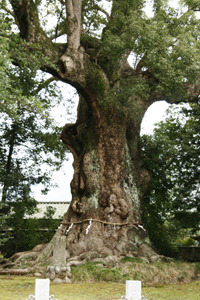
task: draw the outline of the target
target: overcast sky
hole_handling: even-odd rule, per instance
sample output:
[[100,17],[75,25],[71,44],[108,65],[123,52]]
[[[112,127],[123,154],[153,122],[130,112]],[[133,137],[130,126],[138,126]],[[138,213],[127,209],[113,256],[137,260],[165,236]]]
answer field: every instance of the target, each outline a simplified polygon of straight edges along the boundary
[[[73,161],[73,158],[71,154],[68,155],[68,161],[65,162],[64,165],[60,171],[56,172],[52,175],[54,177],[54,181],[58,184],[58,188],[54,188],[46,195],[42,195],[39,188],[34,189],[35,199],[39,201],[71,201],[70,183],[72,179],[73,173],[73,169],[72,165]],[[141,130],[141,134],[151,134],[154,128],[154,124],[164,119],[166,110],[169,105],[165,101],[157,102],[150,106],[146,113],[142,123]],[[76,112],[77,98],[74,99],[75,104],[71,115],[65,115],[63,112],[63,107],[61,107],[56,110],[54,110],[54,114],[62,127],[66,123],[71,122],[75,122],[76,116]],[[73,93],[71,90],[71,98],[73,98]]]

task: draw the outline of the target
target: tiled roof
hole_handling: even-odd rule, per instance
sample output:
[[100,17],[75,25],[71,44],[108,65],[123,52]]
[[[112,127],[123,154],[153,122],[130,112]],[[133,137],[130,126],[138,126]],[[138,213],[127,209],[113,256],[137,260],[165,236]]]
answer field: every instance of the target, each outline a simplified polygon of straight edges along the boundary
[[33,218],[42,219],[46,210],[48,206],[55,208],[56,210],[53,217],[55,219],[59,219],[60,217],[62,218],[67,211],[69,206],[70,202],[64,201],[66,202],[62,201],[64,202],[38,202],[37,207],[39,211],[34,214],[30,216],[27,217],[29,218]]

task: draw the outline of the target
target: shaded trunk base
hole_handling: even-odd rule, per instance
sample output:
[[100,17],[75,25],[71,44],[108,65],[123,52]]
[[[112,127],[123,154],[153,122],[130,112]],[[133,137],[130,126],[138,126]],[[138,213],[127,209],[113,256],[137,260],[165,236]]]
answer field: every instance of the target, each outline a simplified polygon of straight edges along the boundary
[[104,257],[109,255],[120,256],[133,256],[137,257],[140,256],[149,257],[155,254],[154,250],[152,250],[150,241],[146,232],[138,225],[132,225],[132,226],[127,223],[123,223],[101,222],[99,220],[91,219],[79,224],[68,224],[64,223],[61,232],[66,239],[66,259],[67,259],[73,256],[78,256],[84,253],[92,252],[96,252],[99,257]]
[[107,224],[93,220],[89,220],[79,223],[81,224],[63,224],[61,228],[57,232],[51,241],[40,253],[35,261],[35,264],[44,264],[54,266],[62,266],[66,265],[71,266],[75,260],[79,265],[79,262],[96,260],[101,259],[105,259],[108,257],[116,257],[116,259],[127,256],[134,257],[141,257],[151,262],[152,258],[158,257],[158,254],[153,250],[146,231],[138,226],[131,226],[124,224],[123,226],[118,224],[114,225]]
[[[63,231],[66,226],[65,224],[58,230],[50,242],[44,247],[36,247],[31,251],[26,252],[13,256],[12,267],[10,264],[6,266],[6,264],[2,265],[0,271],[1,274],[15,274],[24,275],[29,273],[40,272],[41,276],[48,278],[54,282],[71,282],[71,266],[77,266],[88,261],[96,261],[101,262],[105,265],[115,265],[120,262],[120,259],[124,257],[138,257],[147,262],[151,262],[159,260],[160,258],[152,248],[147,234],[144,230],[137,226],[121,225],[112,225],[99,222],[95,222],[95,220],[90,220],[79,224],[75,224],[67,229],[63,235]],[[22,270],[25,264],[29,268]]]

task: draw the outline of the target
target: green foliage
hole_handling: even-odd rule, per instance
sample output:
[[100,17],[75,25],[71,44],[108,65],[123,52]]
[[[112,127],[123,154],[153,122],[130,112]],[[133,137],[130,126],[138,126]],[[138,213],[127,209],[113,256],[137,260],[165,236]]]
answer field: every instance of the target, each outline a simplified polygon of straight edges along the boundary
[[194,10],[199,11],[200,7],[200,4],[198,0],[181,0],[182,3],[187,4],[185,5],[189,8],[187,9],[191,9]]
[[[9,71],[9,66],[11,62],[10,56],[9,53],[9,44],[11,24],[10,20],[0,11],[0,111],[6,112],[7,114],[11,114],[13,115],[15,113],[14,100],[12,96],[11,88],[11,84],[9,76],[6,75]],[[7,99],[7,101],[5,101],[5,96]]]
[[[11,31],[11,26],[13,22],[5,15],[0,12],[0,79],[0,112],[5,114],[11,118],[17,118],[18,106],[20,105],[29,110],[35,111],[41,113],[43,108],[43,104],[35,97],[31,96],[31,85],[33,85],[33,78],[35,77],[37,69],[39,65],[38,58],[36,58],[33,53],[31,56],[27,56],[27,51],[24,51],[25,47],[18,35],[15,36]],[[19,62],[20,60],[21,68],[24,68],[23,77],[26,72],[30,73],[25,76],[31,78],[27,88],[24,83],[24,91],[22,92],[19,82],[21,79],[21,84],[23,80],[21,77],[23,72],[20,72],[19,77],[16,73],[20,70],[13,67],[11,58],[13,50],[17,55]],[[25,92],[25,88],[27,89]]]
[[98,280],[100,281],[104,281],[108,282],[109,281],[113,281],[111,282],[116,281],[114,282],[119,281],[119,283],[122,279],[122,277],[120,271],[115,269],[103,269],[102,271],[101,269],[101,273],[100,271],[98,275]]
[[[0,181],[4,187],[3,194],[3,199],[9,201],[18,200],[18,194],[22,193],[24,198],[25,189],[30,190],[33,185],[43,183],[48,189],[48,184],[50,184],[51,174],[44,169],[45,165],[53,170],[55,169],[59,169],[65,156],[65,149],[58,139],[61,128],[55,125],[53,121],[49,116],[49,111],[52,106],[47,99],[38,96],[38,100],[37,101],[42,103],[43,109],[42,113],[38,113],[37,109],[34,111],[34,103],[30,103],[33,107],[25,107],[20,103],[18,103],[17,115],[13,118],[8,118],[8,116],[1,114],[2,118],[1,129],[1,140],[2,144],[0,148],[1,163],[0,168]],[[20,89],[22,95],[28,97],[29,94],[34,88],[37,83],[32,76],[31,72],[27,69],[22,70],[17,68],[11,75],[14,85]]]
[[190,238],[188,238],[184,239],[181,243],[181,246],[187,246],[185,247],[194,246],[195,245],[195,241],[194,240]]
[[200,165],[198,152],[199,146],[199,104],[193,104],[189,106],[183,106],[181,111],[174,108],[169,112],[168,117],[164,122],[159,123],[154,131],[153,136],[143,136],[144,147],[143,150],[145,167],[149,170],[152,179],[149,186],[148,192],[144,198],[143,205],[143,217],[149,231],[150,236],[157,247],[166,254],[169,250],[165,247],[166,243],[176,243],[181,244],[180,239],[184,240],[183,229],[190,229],[189,235],[193,234],[199,229],[200,221],[199,215],[200,209],[199,179],[200,173],[199,165]]
[[9,257],[16,252],[21,251],[29,250],[34,247],[37,239],[35,228],[31,223],[26,220],[25,216],[31,215],[35,210],[37,202],[33,199],[28,199],[22,200],[22,199],[15,202],[8,206],[9,210],[5,213],[10,214],[10,218],[7,220],[6,224],[9,229],[9,240],[1,245],[1,250],[3,254]]
[[162,209],[157,205],[149,204],[147,201],[148,194],[144,197],[143,206],[143,211],[142,218],[149,235],[150,239],[158,252],[163,255],[168,256],[172,256],[172,257],[176,254],[177,250],[177,248],[173,241],[173,233],[166,225],[165,227],[164,218],[160,217]]
[[72,275],[75,280],[79,282],[82,282],[88,280],[93,277],[93,278],[97,276],[99,270],[102,270],[102,268],[97,265],[100,263],[96,263],[88,262],[86,263],[76,267],[72,267]]
[[82,3],[82,21],[83,27],[86,31],[92,35],[97,36],[95,35],[99,36],[98,31],[102,29],[102,25],[108,24],[107,23],[107,16],[105,12],[107,10],[104,10],[101,2],[103,1],[99,0],[88,0],[90,1],[83,0]]
[[51,206],[47,206],[46,211],[44,214],[44,217],[40,220],[34,221],[39,223],[40,234],[38,244],[40,243],[44,244],[49,242],[53,236],[55,232],[58,228],[62,219],[61,216],[59,219],[55,219],[54,216],[55,211],[56,209]]
[[44,215],[43,219],[36,219],[32,218],[33,213],[37,211],[36,207],[37,203],[34,199],[30,199],[27,201],[20,201],[14,202],[7,207],[7,209],[2,210],[4,214],[8,214],[10,208],[10,217],[7,221],[2,228],[6,234],[6,228],[10,229],[7,233],[7,239],[3,240],[0,248],[4,256],[9,257],[17,252],[30,250],[34,247],[39,244],[44,244],[50,242],[57,229],[60,224],[61,219],[56,219],[53,217],[55,210],[50,205],[47,209]]
[[123,257],[120,261],[121,263],[125,263],[129,262],[134,263],[145,263],[144,260],[141,259],[136,257]]
[[8,215],[6,215],[3,211],[5,208],[6,204],[1,202],[0,203],[0,233],[1,231],[0,240],[0,246],[6,242],[7,240],[8,242],[9,237],[8,230],[9,228],[7,224]]
[[[14,235],[3,249],[8,253],[9,251],[26,250],[30,249],[40,241],[42,244],[48,242],[54,233],[53,228],[58,227],[58,223],[52,219],[52,212],[48,211],[45,217],[46,221],[40,223],[35,221],[34,227],[33,225],[34,221],[24,219],[26,215],[31,215],[35,212],[36,202],[31,195],[31,188],[33,185],[44,184],[44,191],[47,192],[51,185],[51,172],[56,168],[57,170],[61,166],[64,155],[64,150],[58,139],[58,129],[54,132],[41,132],[38,126],[39,118],[35,118],[34,114],[21,114],[14,126],[4,123],[5,127],[2,133],[2,145],[0,153],[2,158],[0,168],[0,179],[3,189],[2,200],[8,202],[9,210],[13,216],[6,221],[6,226],[10,228],[14,231]],[[39,234],[39,225],[49,229],[45,233]],[[7,156],[7,151],[13,155]],[[45,163],[49,170],[45,170]],[[50,125],[46,124],[48,129]],[[12,140],[9,139],[13,136]]]
[[[119,63],[130,54],[132,54],[133,60],[133,68],[136,72],[134,76],[138,78],[143,77],[138,74],[151,74],[151,79],[148,83],[155,96],[173,99],[181,98],[185,100],[188,96],[184,89],[186,81],[189,84],[195,81],[199,74],[200,64],[199,66],[200,57],[199,44],[198,39],[200,26],[198,18],[195,13],[199,6],[198,1],[182,1],[182,5],[175,9],[168,4],[168,1],[152,1],[152,5],[153,9],[151,14],[146,15],[147,7],[147,1],[141,1],[123,0],[119,1],[82,0],[82,22],[84,41],[87,46],[85,50],[94,54],[96,61],[105,72],[109,79],[115,80],[118,75]],[[19,39],[18,33],[12,35],[11,51],[12,57],[17,57],[21,64],[34,65],[36,69],[41,68],[46,70],[47,65],[57,70],[54,54],[57,55],[56,44],[56,37],[62,36],[66,35],[66,17],[65,7],[63,1],[57,0],[50,1],[35,1],[33,6],[30,6],[32,16],[39,16],[41,23],[40,34],[49,38],[55,37],[54,42],[55,47],[51,43],[52,49],[48,53],[43,50],[46,46],[47,40],[39,39],[37,44],[27,43]],[[6,17],[9,13],[4,0],[1,6],[5,11]],[[133,85],[131,89],[133,94],[137,95],[137,90],[142,90]],[[90,45],[91,39],[96,40],[95,46]],[[11,3],[14,9],[16,3]],[[48,21],[54,18],[54,22]]]
[[[19,250],[28,250],[34,246],[39,241],[42,243],[49,241],[58,226],[58,222],[54,222],[50,210],[46,216],[46,226],[51,227],[43,234],[39,234],[39,223],[25,217],[33,214],[36,208],[36,202],[33,198],[31,188],[35,185],[42,184],[44,187],[44,192],[47,192],[52,184],[51,175],[52,171],[60,168],[65,157],[66,150],[60,141],[59,136],[61,129],[50,117],[50,111],[60,100],[60,92],[51,79],[46,80],[43,76],[39,75],[37,71],[40,67],[42,58],[37,56],[37,51],[30,56],[28,51],[24,50],[24,43],[18,36],[11,33],[11,24],[13,23],[1,14],[0,19],[0,62],[0,116],[1,120],[0,133],[0,184],[2,188],[1,198],[4,203],[0,209],[1,216],[0,218],[2,235],[1,244],[1,249],[5,254],[10,255]],[[13,65],[10,56],[13,50],[18,54],[18,61],[20,65]],[[5,214],[11,217],[6,219]]]

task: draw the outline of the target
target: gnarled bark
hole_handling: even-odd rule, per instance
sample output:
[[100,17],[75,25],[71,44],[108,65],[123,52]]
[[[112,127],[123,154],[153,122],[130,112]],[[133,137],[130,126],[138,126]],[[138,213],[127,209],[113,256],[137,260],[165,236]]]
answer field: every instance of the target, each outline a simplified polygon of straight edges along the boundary
[[141,113],[136,116],[134,121],[127,111],[123,116],[119,116],[121,112],[112,107],[109,113],[104,111],[102,107],[98,109],[99,120],[94,120],[89,107],[83,98],[79,107],[78,118],[76,124],[66,124],[60,137],[74,156],[74,177],[71,184],[72,194],[72,201],[69,209],[65,216],[59,233],[66,236],[66,247],[68,256],[75,256],[87,251],[97,251],[100,255],[125,255],[130,254],[141,255],[141,248],[144,255],[150,255],[150,242],[146,231],[140,227],[142,225],[141,214],[141,198],[144,191],[145,187],[150,179],[148,173],[141,168],[139,157],[140,143],[139,135],[140,131],[140,121],[146,108],[141,109]]

